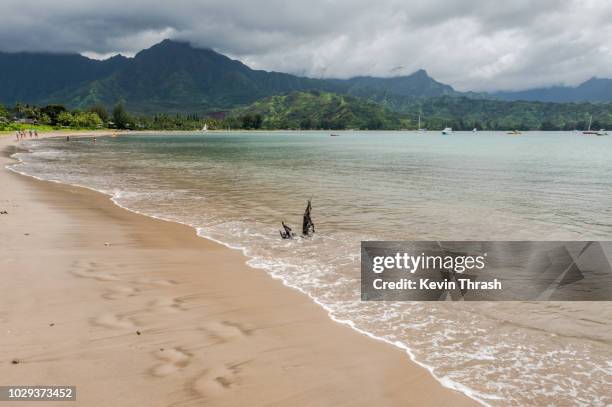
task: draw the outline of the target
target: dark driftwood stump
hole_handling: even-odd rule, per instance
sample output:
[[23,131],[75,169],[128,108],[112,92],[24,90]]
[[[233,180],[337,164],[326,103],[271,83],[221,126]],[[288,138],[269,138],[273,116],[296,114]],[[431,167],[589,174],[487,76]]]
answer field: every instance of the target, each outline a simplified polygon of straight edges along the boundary
[[302,235],[305,236],[309,236],[311,232],[311,230],[314,234],[315,230],[314,224],[311,217],[311,211],[312,209],[311,200],[308,200],[306,209],[303,218]]

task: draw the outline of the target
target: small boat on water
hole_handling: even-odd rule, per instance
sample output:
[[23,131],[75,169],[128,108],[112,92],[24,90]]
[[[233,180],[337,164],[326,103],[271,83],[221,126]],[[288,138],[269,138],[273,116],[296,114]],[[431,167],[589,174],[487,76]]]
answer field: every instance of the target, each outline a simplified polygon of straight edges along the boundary
[[203,133],[204,132],[208,131],[208,128],[207,123],[205,123],[202,129]]
[[478,129],[477,128],[473,128],[472,132],[478,132]]
[[592,131],[591,132],[592,119],[592,115],[590,115],[589,123],[588,126],[587,130],[582,132],[585,135],[593,135],[597,133],[598,132]]
[[590,115],[589,123],[588,126],[587,130],[582,132],[583,135],[590,135],[603,136],[607,136],[608,134],[606,130],[604,129],[600,129],[599,131],[591,130],[592,120],[592,115]]
[[451,129],[453,128],[447,127],[442,130],[442,134],[447,135],[452,134],[453,130]]
[[597,131],[592,130],[584,131],[581,133],[584,135],[589,135],[604,136],[608,135],[607,131],[605,129],[601,129]]
[[521,132],[517,130],[512,130],[514,131],[510,131],[505,134],[512,135],[518,135],[522,134]]
[[418,118],[418,122],[417,131],[421,132],[425,132],[428,130],[425,128],[421,128],[421,117],[419,114]]
[[336,137],[341,135],[338,134],[332,134],[334,133],[330,134],[331,137]]

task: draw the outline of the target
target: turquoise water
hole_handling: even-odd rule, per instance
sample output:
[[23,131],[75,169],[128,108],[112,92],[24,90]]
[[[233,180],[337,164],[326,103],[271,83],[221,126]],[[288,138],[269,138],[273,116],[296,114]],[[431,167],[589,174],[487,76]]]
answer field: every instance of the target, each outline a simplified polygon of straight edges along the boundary
[[[77,139],[67,142],[62,138],[24,142],[32,153],[18,155],[23,162],[14,169],[46,179],[85,186],[108,193],[120,205],[139,212],[193,225],[200,234],[246,252],[252,266],[262,268],[292,287],[300,289],[328,309],[331,317],[406,349],[416,361],[428,367],[443,382],[493,405],[539,404],[544,402],[601,405],[612,403],[612,305],[607,304],[561,303],[451,304],[363,303],[359,301],[359,241],[369,239],[398,240],[427,239],[455,240],[524,239],[612,239],[612,137],[585,136],[571,132],[532,132],[517,136],[489,132],[442,134],[435,132],[342,132],[340,138],[321,132],[278,132],[270,133],[222,133],[105,137]],[[282,241],[277,234],[281,219],[299,230],[305,203],[311,197],[313,202],[313,218],[318,232],[313,238]]]

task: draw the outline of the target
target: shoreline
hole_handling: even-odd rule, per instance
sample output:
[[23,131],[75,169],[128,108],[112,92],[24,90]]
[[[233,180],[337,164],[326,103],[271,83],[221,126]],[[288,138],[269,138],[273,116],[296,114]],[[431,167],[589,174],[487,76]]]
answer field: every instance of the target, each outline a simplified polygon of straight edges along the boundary
[[[348,352],[354,355],[357,349],[361,349],[362,353],[358,359],[364,359],[359,365],[363,365],[364,362],[368,363],[369,362],[375,365],[374,371],[367,371],[372,369],[372,367],[363,369],[358,374],[350,369],[340,370],[341,374],[343,371],[358,380],[351,383],[344,383],[337,389],[332,383],[332,389],[328,388],[326,396],[333,397],[334,401],[338,402],[338,396],[342,394],[348,394],[347,391],[352,392],[357,396],[365,391],[367,394],[373,393],[371,400],[367,400],[362,397],[364,404],[370,401],[379,401],[383,400],[392,405],[398,404],[419,405],[452,405],[477,405],[477,403],[460,392],[450,389],[439,382],[423,367],[419,366],[408,358],[403,359],[406,353],[394,346],[388,346],[378,338],[374,338],[366,332],[361,332],[363,335],[348,330],[347,327],[333,321],[328,317],[326,310],[322,309],[312,302],[311,298],[297,292],[297,290],[288,290],[276,279],[271,278],[268,274],[257,269],[249,267],[245,264],[246,258],[235,251],[232,251],[225,247],[206,238],[202,238],[196,235],[196,233],[191,227],[173,222],[155,219],[146,215],[139,214],[126,208],[123,208],[116,204],[104,194],[89,189],[74,187],[63,184],[36,180],[32,177],[15,174],[10,173],[10,176],[15,178],[14,180],[8,183],[10,184],[27,184],[27,187],[32,189],[31,194],[38,195],[43,202],[49,196],[53,196],[54,200],[65,201],[69,197],[73,199],[78,196],[78,202],[86,206],[90,206],[93,202],[95,208],[88,208],[92,211],[97,212],[104,212],[98,217],[103,218],[104,229],[112,229],[113,223],[108,221],[120,219],[122,220],[122,225],[129,229],[134,229],[134,226],[139,226],[135,229],[140,229],[145,224],[146,228],[150,229],[152,234],[157,235],[157,240],[149,237],[146,238],[136,239],[136,242],[130,242],[133,244],[137,244],[138,249],[151,249],[145,243],[151,243],[158,249],[151,252],[152,255],[158,255],[157,252],[167,253],[168,245],[174,247],[177,241],[188,242],[188,246],[198,246],[198,250],[202,246],[201,250],[203,253],[198,252],[196,257],[200,256],[205,258],[209,256],[208,252],[213,252],[218,255],[221,259],[220,263],[212,266],[219,275],[226,274],[238,273],[243,271],[248,273],[249,284],[245,284],[241,289],[246,293],[250,293],[253,291],[261,292],[262,291],[269,293],[274,292],[274,294],[282,299],[281,304],[288,305],[292,309],[300,310],[301,316],[308,320],[315,320],[317,329],[313,330],[322,333],[327,333],[321,336],[328,340],[331,338],[332,348],[327,350],[326,357],[318,361],[321,365],[316,369],[309,368],[307,376],[312,380],[310,376],[313,372],[318,376],[318,380],[314,380],[314,385],[319,386],[330,386],[330,380],[333,384],[334,379],[320,375],[322,367],[326,371],[330,369],[337,370],[338,368],[337,364],[347,363],[343,357],[339,357],[336,353],[340,351],[344,354]],[[243,379],[226,382],[227,386],[223,385],[227,380],[226,376],[238,376],[238,373],[234,372],[231,367],[226,364],[228,363],[216,363],[214,369],[227,373],[220,376],[222,384],[206,383],[202,384],[200,382],[206,376],[205,372],[199,379],[190,378],[191,381],[195,380],[202,385],[198,386],[192,385],[191,394],[199,394],[200,397],[197,397],[193,400],[197,400],[202,397],[209,401],[214,400],[214,404],[223,405],[240,402],[240,397],[247,397],[243,400],[247,400],[254,395],[242,390],[249,386],[245,383],[238,383]],[[251,321],[241,322],[239,324],[242,328],[237,328],[233,322],[234,325],[223,325],[224,321],[209,321],[214,327],[194,328],[193,330],[189,330],[189,335],[185,335],[191,337],[195,334],[191,331],[199,331],[195,333],[201,333],[202,330],[209,333],[203,335],[209,339],[211,336],[225,338],[222,342],[224,344],[237,341],[242,342],[237,339],[252,339],[251,336],[255,336],[252,332],[256,332],[260,329],[261,321],[259,323]],[[126,314],[125,312],[101,316],[103,321],[93,319],[94,324],[89,324],[96,326],[103,326],[107,329],[124,331],[129,329],[136,328],[140,323],[142,326],[142,335],[138,334],[139,338],[144,337],[146,326],[148,324],[138,321],[143,317],[140,316],[138,311],[131,311]],[[167,363],[162,370],[169,370],[173,371],[167,374],[159,375],[162,377],[170,376],[174,373],[180,373],[175,376],[181,377],[184,370],[192,369],[190,366],[196,365],[191,360],[197,352],[191,349],[191,346],[174,347],[173,356],[169,359],[178,359],[177,361],[170,364],[174,363],[174,366],[165,366],[169,364]],[[185,277],[185,281],[189,281],[190,284],[194,284],[202,287],[202,292],[207,290],[203,288],[217,285],[213,290],[224,299],[225,294],[221,295],[218,289],[227,285],[227,281],[217,281],[220,279],[212,277],[212,282],[210,276],[205,277],[195,270],[193,270],[193,263],[191,268],[187,267],[190,271],[184,272],[186,271],[176,272],[180,275],[186,274]],[[136,298],[145,296],[145,290],[137,284],[133,282],[122,286],[117,292],[108,294],[108,296],[118,299],[112,301],[115,304],[119,304],[121,298],[125,293],[125,301],[132,301],[132,297]],[[290,354],[290,358],[296,358],[300,361],[299,365],[303,366],[307,361],[309,359],[302,359],[299,357],[301,353],[316,350],[318,355],[322,349],[316,349],[322,346],[316,342],[319,337],[316,333],[313,338],[313,343],[308,342],[300,345],[294,350],[299,354]],[[169,301],[172,303],[166,305],[168,311],[190,311],[179,309],[187,302],[171,302],[182,297],[173,296],[174,300],[168,300],[167,298],[150,298],[149,305],[151,302],[162,303],[167,303]],[[107,285],[106,282],[118,281],[113,278],[117,278],[122,281],[117,272],[110,273],[104,272],[107,276],[101,275],[92,275],[93,277],[87,280],[101,281],[104,283],[100,285]],[[268,307],[272,306],[272,304],[266,304],[265,311],[264,313],[270,313],[269,317],[266,323],[272,325],[276,324],[284,319],[287,319],[287,315],[282,315],[284,312],[280,312],[281,315],[277,315],[273,312],[270,312]],[[119,249],[115,243],[111,243],[109,247],[102,245],[101,241],[97,241],[98,248],[95,249],[96,254],[105,254],[109,251],[119,251]],[[76,218],[76,228],[87,229],[89,228],[79,225],[79,214],[73,212],[81,212],[70,206],[70,210],[62,209],[69,214],[68,219],[74,223]],[[255,368],[251,369],[256,373],[250,373],[256,376],[270,376],[270,366],[259,366],[259,370]],[[203,304],[207,306],[217,307],[220,305],[213,300],[200,298],[196,301],[200,307]],[[385,386],[381,386],[381,383],[371,383],[368,389],[368,382],[372,377],[381,376],[382,374],[389,383],[385,382]],[[212,398],[206,395],[201,394],[210,392],[216,394],[219,386],[226,391],[225,397],[216,396]],[[9,160],[3,157],[2,162],[3,171],[2,172],[2,181],[4,181],[9,172],[5,167],[9,161]],[[305,326],[299,326],[300,324],[296,321],[291,321],[291,326],[295,327],[290,329],[294,331],[303,332]],[[0,145],[4,149],[10,144],[14,145],[18,144],[13,140],[3,140],[0,138]],[[138,256],[135,255],[138,253],[129,253],[137,250],[126,250],[128,253],[123,253],[122,256],[129,257],[132,261],[135,256],[140,260],[143,260]],[[268,345],[272,342],[278,342],[278,338],[265,338],[260,341],[264,343],[260,346]],[[416,388],[420,389],[423,394],[415,395],[406,390],[406,386],[407,384],[411,385],[408,388],[412,389]],[[305,403],[309,403],[313,401],[313,395],[309,393],[308,397],[300,398],[298,402]],[[270,384],[266,380],[265,382],[251,388],[251,392],[260,392],[262,385]],[[162,235],[165,235],[168,230],[172,230],[175,232],[171,234],[175,240],[169,238],[166,236],[160,240],[159,234],[163,231]],[[271,300],[268,298],[264,299],[257,297],[252,300],[257,304],[266,303]],[[99,287],[100,284],[95,284],[92,286],[85,289],[92,291],[100,290],[102,288],[108,291],[108,289],[103,287]],[[253,350],[249,343],[242,343],[242,352],[246,351],[249,352]],[[296,388],[296,383],[292,382],[287,383],[288,387],[303,393],[304,389]],[[277,393],[286,393],[286,389],[284,392],[274,391],[270,390],[269,395],[272,399],[277,396]],[[296,339],[288,341],[288,345],[284,340],[279,343],[283,346],[289,346],[295,343]],[[162,268],[159,272],[159,274],[166,278],[169,273],[167,269]],[[153,324],[160,323],[159,319],[163,319],[163,316],[158,316],[152,317],[148,316],[154,320]],[[288,335],[290,336],[298,332],[286,332],[287,328],[281,330],[283,336]],[[328,399],[323,394],[323,398],[319,398],[317,402],[331,402],[332,399]],[[388,372],[395,372],[400,371],[402,373],[390,378],[388,376]],[[169,289],[177,290],[181,291],[176,287],[182,284],[170,284]],[[181,339],[173,336],[171,332],[169,333],[165,333],[165,336],[170,336],[172,340]],[[234,302],[239,303],[241,307],[245,306],[240,299],[234,298]],[[156,354],[154,357],[160,360],[165,360],[163,355]],[[143,235],[140,232],[132,230],[129,234]],[[195,255],[191,251],[188,253],[182,253],[187,257]],[[81,270],[79,273],[89,276],[89,272]],[[232,265],[229,270],[225,263],[229,261]],[[293,378],[299,380],[303,378],[302,375],[298,375]],[[251,377],[248,382],[254,381],[257,382],[256,377]],[[257,312],[257,315],[251,317],[257,319],[262,317]],[[78,133],[85,136],[91,136],[92,134],[85,134],[82,132]],[[141,274],[145,274],[146,270],[139,269]],[[161,256],[165,258],[159,259],[159,261],[164,262],[166,256]],[[170,281],[170,279],[165,278],[159,281]],[[240,274],[240,278],[247,277],[247,275]],[[203,371],[211,370],[201,366]],[[82,235],[84,231],[88,235],[87,230],[80,230]],[[253,328],[244,328],[246,325],[253,326]],[[189,315],[190,319],[196,317],[196,315]],[[389,392],[389,387],[390,387],[396,390]],[[6,353],[6,349],[2,349],[2,354]],[[111,267],[112,270],[116,271],[117,267]],[[183,315],[192,313],[186,312],[182,312]],[[102,305],[104,305],[104,299],[101,298]],[[230,309],[236,308],[234,303]],[[220,312],[225,314],[227,311],[221,310]],[[11,249],[19,251],[19,248],[13,248]],[[18,262],[19,255],[14,260]],[[81,351],[87,352],[87,347]],[[61,225],[57,225],[58,229],[61,229]],[[94,242],[87,242],[88,246]],[[168,257],[173,257],[176,255],[172,254]],[[107,281],[103,280],[106,278],[111,278]],[[136,380],[137,378],[133,376],[132,380]],[[312,332],[309,332],[310,336],[313,336]],[[402,354],[402,358],[398,358],[398,356]],[[244,363],[250,364],[250,360]],[[182,387],[186,387],[184,381]],[[254,286],[259,289],[253,290]],[[124,316],[127,315],[131,315],[133,314],[136,316]],[[374,341],[371,339],[378,339],[378,341]],[[99,132],[94,135],[101,135]],[[235,317],[242,317],[240,314]],[[197,391],[199,390],[206,389],[205,391]],[[209,284],[201,285],[205,282]],[[138,379],[143,379],[139,375]],[[281,378],[275,376],[277,380]],[[188,362],[184,359],[189,358]],[[36,204],[40,206],[41,202]],[[201,292],[197,291],[199,296]],[[160,377],[153,374],[154,377]],[[129,400],[129,398],[127,399],[121,398],[124,400]],[[20,181],[16,181],[18,177]],[[87,214],[92,218],[91,214]],[[99,218],[96,222],[100,222]],[[145,287],[148,283],[144,283]],[[150,309],[147,313],[151,313]],[[331,331],[332,335],[328,335]],[[199,387],[194,391],[195,387]],[[380,397],[384,395],[384,399]],[[110,223],[110,226],[105,223]],[[106,233],[106,230],[101,231]],[[89,237],[90,241],[93,238]],[[139,333],[141,328],[138,328]],[[22,189],[26,187],[23,185]],[[9,210],[9,217],[11,214]],[[238,269],[241,271],[234,271]],[[202,317],[198,315],[197,318]],[[218,350],[223,351],[223,349],[219,349]],[[246,374],[243,376],[250,376]],[[354,330],[358,331],[355,327]],[[40,211],[42,208],[38,208]],[[83,275],[77,275],[81,277]],[[96,325],[96,321],[99,323]],[[88,339],[86,337],[82,339]],[[44,340],[41,344],[44,344]],[[209,346],[215,346],[214,344]],[[7,370],[11,370],[9,367]],[[243,370],[241,368],[237,370]],[[269,379],[273,381],[275,379]],[[127,240],[130,241],[129,237]],[[105,294],[103,293],[103,298]],[[251,305],[250,303],[246,305]],[[299,339],[297,341],[299,344]],[[180,365],[185,364],[185,366]]]

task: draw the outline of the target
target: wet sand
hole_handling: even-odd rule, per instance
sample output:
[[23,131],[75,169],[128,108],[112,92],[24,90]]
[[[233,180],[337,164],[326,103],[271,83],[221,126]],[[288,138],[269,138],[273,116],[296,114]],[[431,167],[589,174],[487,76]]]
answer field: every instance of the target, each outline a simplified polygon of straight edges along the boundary
[[197,236],[192,228],[131,213],[114,205],[106,196],[89,190],[34,180],[3,168],[12,161],[7,156],[15,147],[14,135],[0,135],[0,209],[9,213],[0,217],[0,304],[0,385],[77,385],[77,402],[57,403],[53,405],[174,406],[200,405],[223,406],[260,405],[380,405],[449,406],[478,405],[475,401],[438,383],[428,371],[411,362],[406,354],[393,346],[369,338],[330,320],[325,311],[303,295],[245,264],[246,258],[239,253]]

